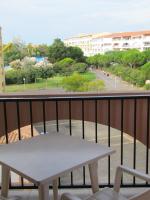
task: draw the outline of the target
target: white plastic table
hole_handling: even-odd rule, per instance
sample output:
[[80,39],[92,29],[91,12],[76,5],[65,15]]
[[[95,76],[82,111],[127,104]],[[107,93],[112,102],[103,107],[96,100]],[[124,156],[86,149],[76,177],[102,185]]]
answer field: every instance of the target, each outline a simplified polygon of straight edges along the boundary
[[27,179],[38,186],[40,200],[49,200],[49,185],[52,180],[53,185],[53,189],[54,199],[56,200],[58,196],[58,179],[63,173],[72,171],[72,170],[86,165],[87,164],[89,165],[90,175],[93,193],[99,190],[98,181],[97,166],[98,160],[115,152],[113,150],[100,144],[96,144],[93,142],[88,142],[84,140],[74,137],[56,133],[50,133],[52,134],[40,135],[27,140],[23,140],[18,142],[5,145],[0,145],[0,163],[2,166],[2,196],[6,197],[8,196],[9,180],[10,170]]

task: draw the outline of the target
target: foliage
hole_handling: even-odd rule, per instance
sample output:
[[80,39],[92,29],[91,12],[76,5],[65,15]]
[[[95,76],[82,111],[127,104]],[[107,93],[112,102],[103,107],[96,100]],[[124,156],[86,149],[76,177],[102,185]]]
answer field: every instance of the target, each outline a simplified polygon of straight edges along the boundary
[[73,71],[72,66],[73,62],[74,64],[75,62],[73,59],[69,58],[65,58],[59,61],[54,64],[53,69],[56,74],[66,75],[70,75]]
[[66,47],[63,42],[59,39],[55,39],[52,45],[50,47],[49,45],[49,50],[48,57],[50,62],[53,63],[57,62],[67,57],[70,58],[71,58],[79,62],[84,61],[84,57],[83,53],[81,49],[77,47]]
[[112,62],[110,63],[115,63],[122,64],[122,59],[123,55],[127,52],[123,51],[109,51],[111,52],[106,52],[106,55],[110,58],[108,59]]
[[143,51],[144,56],[145,54],[146,62],[150,62],[150,49],[146,49],[148,50]]
[[109,67],[112,61],[111,60],[111,56],[110,58],[109,54],[104,54],[106,55],[99,55],[98,60],[97,58],[98,64],[100,67]]
[[63,75],[67,75],[67,76],[72,74],[72,73],[76,71],[77,72],[82,73],[86,72],[87,68],[87,65],[84,63],[78,63],[74,60],[71,58],[65,58],[57,62],[53,65],[53,69],[55,73],[56,74]]
[[87,60],[86,60],[88,64],[93,65],[97,67],[108,67],[114,64],[121,64],[125,66],[133,68],[141,66],[146,63],[146,60],[150,58],[147,57],[149,56],[148,52],[141,52],[135,49],[130,49],[132,50],[124,51],[114,51],[108,52],[103,55],[98,54],[91,57],[87,58]]
[[62,82],[63,88],[64,88],[68,91],[81,91],[81,88],[85,82],[87,82],[86,78],[83,76],[77,73],[74,73],[73,75],[63,78]]
[[39,78],[46,79],[53,76],[54,75],[54,71],[52,67],[45,66],[47,67],[42,67],[38,68],[38,76]]
[[20,59],[18,59],[13,61],[10,63],[10,66],[15,69],[20,69],[21,67],[21,63]]
[[52,67],[43,67],[39,68],[33,67],[26,67],[28,68],[14,69],[10,70],[6,72],[6,82],[7,86],[9,84],[23,84],[24,82],[24,78],[26,83],[33,83],[35,82],[37,78],[41,78],[46,79],[49,77],[52,77],[54,74]]
[[129,67],[119,66],[121,65],[117,65],[109,68],[105,68],[105,70],[110,72],[116,75],[121,77],[122,79],[131,83],[138,86],[144,86],[145,82],[145,78],[144,74],[141,70],[137,69],[133,69]]
[[40,44],[42,45],[37,45],[39,46],[35,47],[35,56],[48,57],[49,53],[49,47],[45,44]]
[[17,77],[18,78],[16,71],[17,70],[9,70],[8,72],[7,70],[5,77],[7,86],[9,84],[16,84],[18,81]]
[[82,87],[81,85],[80,91],[98,91],[96,92],[103,90],[105,87],[104,81],[102,80],[93,80],[95,81],[86,82]]
[[44,44],[38,45],[33,45],[30,43],[26,45],[21,41],[20,40],[16,40],[12,42],[5,45],[4,45],[3,49],[4,55],[4,61],[5,65],[10,65],[8,64],[15,60],[21,60],[25,57],[29,57],[42,56],[47,57],[48,55],[49,50],[48,46]]
[[146,60],[145,55],[139,51],[135,49],[131,49],[133,50],[129,50],[125,53],[124,54],[122,58],[122,64],[123,64],[125,65],[133,68],[138,67],[144,64]]
[[145,86],[144,86],[146,90],[150,90],[150,84],[145,84]]
[[70,46],[72,47],[67,47],[67,52],[66,57],[68,57],[73,59],[78,62],[84,62],[85,60],[83,52],[79,47],[74,47]]
[[64,44],[60,39],[55,39],[53,43],[49,48],[48,57],[51,63],[54,63],[65,58],[67,53],[67,49]]
[[[18,92],[28,90],[33,90],[37,89],[36,90],[48,88],[52,88],[56,87],[54,88],[61,87],[62,85],[62,79],[65,77],[59,76],[55,76],[47,79],[36,78],[36,82],[34,83],[27,83],[27,81],[25,85],[21,84],[6,85],[6,92]],[[90,80],[94,80],[95,78],[95,74],[90,72],[86,72],[83,76],[90,81]]]
[[77,91],[79,92],[84,91],[98,91],[104,89],[104,82],[100,80],[94,81],[91,82],[91,81],[84,76],[78,73],[73,73],[72,75],[67,77],[63,78],[62,82],[63,88],[67,90],[68,91],[75,91],[73,92]]
[[4,64],[7,65],[11,62],[15,60],[24,58],[27,54],[27,51],[24,44],[19,42],[17,43],[12,43],[8,44],[8,45],[7,49],[5,45],[4,48],[5,48],[4,55]]
[[27,68],[25,67],[31,67],[37,63],[35,62],[34,58],[28,57],[24,57],[21,62],[21,67]]
[[141,71],[142,71],[145,77],[145,80],[149,80],[150,78],[150,62],[147,63],[141,67]]
[[87,64],[91,65],[93,68],[93,66],[97,68],[98,68],[99,62],[98,64],[98,59],[100,55],[101,54],[98,54],[87,58],[86,60]]
[[82,62],[73,64],[72,69],[73,67],[73,71],[75,71],[79,73],[85,73],[87,69],[87,64],[85,63],[80,63]]

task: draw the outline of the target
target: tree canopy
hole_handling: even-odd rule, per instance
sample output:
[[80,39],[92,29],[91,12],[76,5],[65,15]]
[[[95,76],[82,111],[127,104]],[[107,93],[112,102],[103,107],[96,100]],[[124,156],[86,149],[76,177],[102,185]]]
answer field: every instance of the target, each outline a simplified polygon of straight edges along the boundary
[[84,61],[84,57],[83,53],[81,49],[77,47],[66,47],[63,42],[59,39],[55,39],[52,45],[50,47],[49,45],[49,50],[48,57],[50,62],[53,63],[54,63],[63,59],[67,57],[70,58],[74,59],[79,62]]

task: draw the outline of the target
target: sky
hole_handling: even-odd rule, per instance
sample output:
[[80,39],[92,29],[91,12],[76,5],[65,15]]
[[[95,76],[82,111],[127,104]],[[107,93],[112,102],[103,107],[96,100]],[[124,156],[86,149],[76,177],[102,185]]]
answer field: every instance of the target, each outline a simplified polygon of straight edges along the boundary
[[59,38],[63,39],[85,33],[115,32],[130,31],[146,30],[150,30],[150,0],[83,0],[0,0],[0,25],[3,30],[3,39],[4,43],[10,42],[14,38],[18,38],[22,39],[25,43],[46,44],[51,44],[55,38]]

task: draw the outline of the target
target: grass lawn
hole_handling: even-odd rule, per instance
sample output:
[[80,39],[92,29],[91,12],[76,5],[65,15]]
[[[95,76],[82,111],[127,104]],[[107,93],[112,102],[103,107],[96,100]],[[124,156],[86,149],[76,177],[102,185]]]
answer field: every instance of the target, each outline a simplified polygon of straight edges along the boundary
[[[25,84],[20,84],[6,85],[5,91],[6,93],[9,92],[19,92],[31,90],[45,89],[52,88],[61,88],[61,82],[63,78],[63,76],[56,76],[52,78],[48,78],[47,80],[41,79],[37,79],[36,83],[27,84],[23,85]],[[84,76],[89,80],[94,80],[96,77],[94,73],[91,72],[87,72],[82,75]]]

